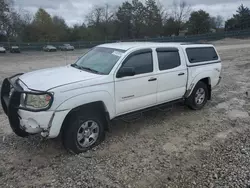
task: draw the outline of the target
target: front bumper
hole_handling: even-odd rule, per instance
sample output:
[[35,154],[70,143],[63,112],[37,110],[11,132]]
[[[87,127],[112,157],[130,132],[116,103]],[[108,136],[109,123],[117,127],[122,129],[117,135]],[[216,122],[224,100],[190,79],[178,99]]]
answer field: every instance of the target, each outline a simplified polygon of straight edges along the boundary
[[20,127],[26,132],[30,134],[34,134],[41,133],[42,136],[48,138],[54,138],[58,136],[60,132],[61,128],[61,127],[66,116],[69,112],[69,110],[61,111],[55,111],[35,112],[31,112],[23,110],[18,110],[18,114],[20,118]]
[[[3,82],[1,90],[1,102],[3,109],[5,113],[8,117],[10,125],[12,129],[18,136],[25,137],[31,134],[46,132],[46,136],[50,138],[50,129],[54,118],[59,116],[59,112],[49,111],[47,110],[51,107],[52,103],[47,107],[48,108],[36,110],[23,107],[20,106],[21,93],[39,95],[43,94],[47,94],[51,95],[53,102],[53,96],[51,93],[44,91],[24,91],[22,87],[17,83],[17,77],[23,74],[18,74],[6,79]],[[53,132],[53,136],[52,134],[51,137],[56,137],[59,132]],[[11,81],[15,79],[15,82]],[[57,122],[53,122],[55,124]],[[59,122],[61,121],[56,120]]]
[[18,114],[20,118],[20,127],[25,131],[28,133],[33,134],[41,133],[42,132],[49,131],[50,125],[50,123],[53,119],[54,113],[53,111],[39,112],[31,112],[23,110],[18,110]]

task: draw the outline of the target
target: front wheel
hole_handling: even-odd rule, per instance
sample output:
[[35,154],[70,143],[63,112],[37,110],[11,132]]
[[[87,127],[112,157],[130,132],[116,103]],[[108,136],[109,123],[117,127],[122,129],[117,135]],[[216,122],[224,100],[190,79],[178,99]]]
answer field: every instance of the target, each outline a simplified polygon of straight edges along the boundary
[[101,114],[93,112],[84,111],[80,111],[73,114],[72,114],[64,128],[62,136],[63,136],[63,144],[66,149],[72,153],[77,154],[84,152],[85,152],[98,145],[104,140],[105,136],[104,123],[105,123],[104,119]]
[[208,99],[208,89],[207,85],[203,82],[199,81],[201,82],[198,82],[193,91],[191,95],[187,98],[186,103],[188,106],[190,108],[194,110],[199,110],[203,108],[206,104]]

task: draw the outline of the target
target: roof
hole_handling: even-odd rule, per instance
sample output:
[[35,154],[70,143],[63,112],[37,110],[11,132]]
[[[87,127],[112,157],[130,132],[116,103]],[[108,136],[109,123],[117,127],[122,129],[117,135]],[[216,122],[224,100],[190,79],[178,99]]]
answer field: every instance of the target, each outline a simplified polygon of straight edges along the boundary
[[108,43],[97,46],[99,47],[112,48],[117,49],[124,50],[126,51],[133,48],[142,47],[150,47],[148,48],[157,47],[170,47],[187,46],[195,46],[193,47],[201,46],[199,47],[205,46],[209,46],[206,44],[184,43],[180,43],[160,42],[118,42],[116,43]]

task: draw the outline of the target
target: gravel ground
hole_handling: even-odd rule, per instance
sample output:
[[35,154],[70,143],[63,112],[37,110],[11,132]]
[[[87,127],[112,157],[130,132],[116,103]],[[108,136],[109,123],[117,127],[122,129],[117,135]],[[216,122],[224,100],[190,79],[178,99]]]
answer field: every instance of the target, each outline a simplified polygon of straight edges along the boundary
[[[107,133],[106,141],[93,150],[76,156],[68,154],[63,148],[59,139],[51,140],[44,140],[37,136],[30,137],[26,139],[20,138],[13,134],[10,128],[6,117],[0,108],[0,187],[96,187],[160,187],[250,187],[250,132],[249,123],[250,97],[246,96],[246,91],[250,91],[250,59],[249,55],[250,41],[237,44],[228,44],[228,40],[224,46],[222,41],[217,46],[223,62],[223,79],[219,87],[214,89],[212,99],[202,111],[192,111],[184,106],[178,105],[173,106],[172,110],[160,111],[151,111],[144,114],[142,118],[132,123],[126,123],[122,121],[114,121],[111,132]],[[0,82],[5,77],[20,72],[25,72],[36,69],[62,65],[73,62],[83,51],[68,52],[66,59],[65,53],[58,52],[54,53],[28,52],[21,55],[15,54],[0,55]]]

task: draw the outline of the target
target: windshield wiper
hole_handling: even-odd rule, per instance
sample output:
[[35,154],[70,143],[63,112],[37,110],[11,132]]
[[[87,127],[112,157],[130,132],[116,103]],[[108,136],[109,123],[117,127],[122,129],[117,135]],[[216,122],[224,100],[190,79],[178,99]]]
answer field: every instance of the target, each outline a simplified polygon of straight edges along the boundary
[[76,64],[71,64],[72,67],[82,70],[84,70],[98,74],[104,74],[98,71],[87,67],[83,67]]
[[98,74],[104,74],[96,70],[92,69],[88,67],[80,67],[80,69],[85,70]]
[[78,68],[76,69],[81,69],[81,67],[79,65],[75,64],[71,64],[71,67]]

